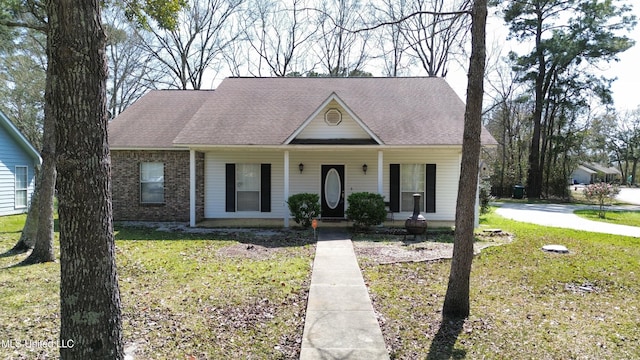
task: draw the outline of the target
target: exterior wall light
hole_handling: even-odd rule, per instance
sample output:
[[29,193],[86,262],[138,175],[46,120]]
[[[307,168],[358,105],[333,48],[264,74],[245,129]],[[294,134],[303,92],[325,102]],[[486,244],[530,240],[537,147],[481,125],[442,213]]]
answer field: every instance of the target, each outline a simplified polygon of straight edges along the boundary
[[304,168],[304,164],[302,163],[301,162],[298,166],[298,168],[300,172],[301,173],[302,173]]
[[362,169],[365,175],[366,175],[367,170],[368,168],[367,164],[363,164],[362,167]]

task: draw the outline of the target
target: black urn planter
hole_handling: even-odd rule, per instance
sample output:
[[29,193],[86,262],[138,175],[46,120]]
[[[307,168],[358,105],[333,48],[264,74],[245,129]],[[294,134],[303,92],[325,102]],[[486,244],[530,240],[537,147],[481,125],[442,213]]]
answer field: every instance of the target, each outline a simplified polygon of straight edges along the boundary
[[426,232],[427,224],[426,219],[420,213],[420,202],[421,194],[413,194],[414,200],[414,208],[412,216],[408,218],[405,222],[405,227],[408,234],[415,235],[421,235]]

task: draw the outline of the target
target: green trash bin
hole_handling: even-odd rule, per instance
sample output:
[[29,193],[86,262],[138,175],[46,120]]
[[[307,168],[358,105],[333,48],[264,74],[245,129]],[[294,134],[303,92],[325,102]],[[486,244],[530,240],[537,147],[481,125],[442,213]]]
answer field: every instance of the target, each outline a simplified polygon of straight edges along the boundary
[[515,185],[513,188],[513,198],[518,199],[523,199],[524,195],[524,186],[520,185]]

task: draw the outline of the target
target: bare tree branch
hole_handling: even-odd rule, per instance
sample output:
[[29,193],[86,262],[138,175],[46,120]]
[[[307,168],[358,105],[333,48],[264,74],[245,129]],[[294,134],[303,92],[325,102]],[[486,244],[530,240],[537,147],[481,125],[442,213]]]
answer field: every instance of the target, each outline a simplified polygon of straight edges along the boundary
[[355,33],[365,32],[375,30],[382,27],[401,24],[414,17],[422,15],[443,16],[452,16],[471,15],[471,10],[449,11],[442,12],[423,10],[416,11],[409,14],[398,19],[393,19],[386,21],[379,22],[372,26],[355,29],[344,27],[327,12],[324,10],[313,8],[309,8],[309,10],[318,12],[332,21],[334,26],[348,32]]
[[190,6],[181,12],[177,27],[172,30],[156,27],[150,27],[149,31],[154,35],[156,43],[145,42],[144,46],[151,55],[164,65],[166,71],[173,75],[171,85],[183,89],[200,89],[206,72],[213,68],[215,60],[223,61],[223,54],[227,46],[240,38],[240,33],[232,33],[228,27],[231,17],[239,10],[243,0],[190,0]]

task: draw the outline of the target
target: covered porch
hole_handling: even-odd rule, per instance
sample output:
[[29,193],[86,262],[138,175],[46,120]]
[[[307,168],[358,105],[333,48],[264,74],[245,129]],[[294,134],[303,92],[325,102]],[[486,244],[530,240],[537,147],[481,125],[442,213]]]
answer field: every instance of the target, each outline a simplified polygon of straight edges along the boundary
[[[291,219],[287,203],[289,196],[300,193],[317,193],[321,200],[322,212],[320,219],[344,219],[348,196],[356,192],[371,192],[381,194],[387,202],[396,201],[395,208],[391,208],[395,222],[406,219],[412,213],[412,204],[405,199],[404,192],[411,198],[412,193],[432,191],[427,205],[427,195],[423,198],[422,212],[430,205],[433,210],[426,214],[427,220],[451,224],[454,220],[460,159],[460,147],[391,148],[377,145],[361,146],[328,146],[291,145],[275,147],[190,149],[190,226],[215,226],[223,221],[246,224],[259,223],[266,225],[289,227]],[[254,182],[255,200],[260,203],[251,211],[237,204],[245,200],[245,193],[240,192]],[[198,196],[203,197],[205,222],[197,222],[196,211]],[[205,163],[203,174],[197,174],[196,153],[204,153]],[[230,187],[236,204],[231,210],[225,202],[229,197]],[[196,180],[204,178],[204,194],[198,194]],[[347,222],[327,223],[331,226],[349,226]],[[232,178],[228,173],[231,163],[236,173]]]
[[[263,218],[259,219],[204,219],[196,223],[196,227],[209,228],[273,228],[275,229],[284,227],[284,219],[274,219]],[[353,223],[345,219],[336,221],[332,219],[328,220],[318,219],[318,229],[327,228],[346,228],[351,227]],[[386,228],[404,228],[405,218],[400,219],[394,214],[394,219],[389,218],[379,226]],[[429,221],[428,228],[449,228],[455,225],[452,221]],[[292,227],[298,225],[292,220],[289,225]]]

